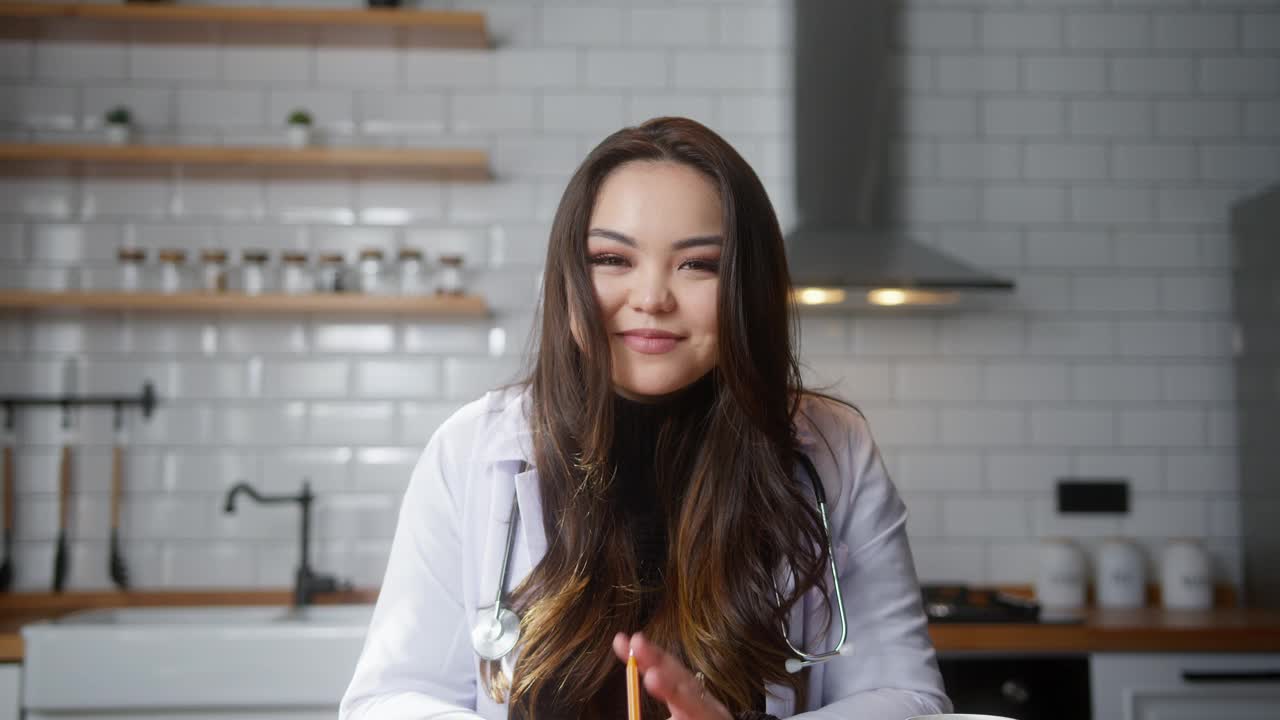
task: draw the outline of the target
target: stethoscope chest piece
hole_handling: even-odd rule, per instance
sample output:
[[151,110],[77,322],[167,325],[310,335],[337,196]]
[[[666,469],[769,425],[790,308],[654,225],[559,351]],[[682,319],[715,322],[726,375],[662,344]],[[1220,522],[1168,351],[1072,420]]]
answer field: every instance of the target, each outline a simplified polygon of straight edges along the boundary
[[471,642],[476,653],[482,659],[496,661],[507,655],[519,641],[520,633],[520,620],[513,611],[499,605],[496,613],[484,609],[471,630]]

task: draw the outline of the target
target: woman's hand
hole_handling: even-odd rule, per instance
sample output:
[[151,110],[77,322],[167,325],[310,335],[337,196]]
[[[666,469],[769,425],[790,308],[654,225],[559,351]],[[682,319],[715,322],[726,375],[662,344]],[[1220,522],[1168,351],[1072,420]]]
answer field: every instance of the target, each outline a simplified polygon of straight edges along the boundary
[[618,658],[625,663],[632,652],[635,656],[644,687],[649,694],[667,705],[671,720],[732,720],[732,716],[725,707],[713,697],[706,694],[702,683],[677,659],[651,643],[640,632],[630,636],[624,633],[618,633],[613,640],[613,648]]

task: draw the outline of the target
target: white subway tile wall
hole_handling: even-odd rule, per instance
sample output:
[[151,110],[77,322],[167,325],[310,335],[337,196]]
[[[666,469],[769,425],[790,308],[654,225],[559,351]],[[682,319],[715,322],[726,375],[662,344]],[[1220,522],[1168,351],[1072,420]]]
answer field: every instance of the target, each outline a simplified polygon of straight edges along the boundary
[[[782,0],[529,3],[522,0],[441,0],[431,6],[485,11],[497,46],[492,51],[358,48],[303,43],[119,42],[55,33],[37,40],[0,40],[0,135],[8,139],[96,140],[107,108],[128,104],[146,142],[282,143],[284,116],[297,107],[313,112],[321,141],[339,145],[476,146],[491,151],[495,183],[236,181],[224,179],[5,178],[0,185],[0,283],[24,287],[110,287],[119,246],[327,251],[422,246],[431,263],[442,253],[463,253],[473,285],[496,310],[482,321],[369,318],[14,314],[0,318],[0,390],[60,393],[62,360],[79,358],[84,390],[129,393],[150,379],[163,401],[149,422],[131,415],[118,437],[106,412],[77,413],[72,586],[105,588],[110,447],[118,438],[126,445],[125,551],[138,586],[284,587],[295,562],[295,511],[242,502],[235,515],[224,515],[221,498],[232,482],[245,479],[270,492],[295,492],[306,478],[317,493],[314,564],[364,585],[378,584],[409,471],[430,434],[455,408],[519,374],[530,334],[551,216],[568,176],[587,150],[616,127],[662,114],[689,114],[725,134],[759,170],[786,226],[793,224],[789,3]],[[1206,537],[1223,581],[1241,578],[1230,336],[1228,207],[1280,175],[1280,14],[1274,3],[985,0],[904,0],[893,81],[902,93],[891,150],[898,219],[923,241],[1016,278],[1018,293],[983,314],[886,313],[802,318],[805,374],[862,407],[909,505],[918,567],[926,581],[1025,583],[1035,578],[1037,538],[1066,534],[1091,547],[1102,534],[1140,537],[1152,561],[1166,536]],[[18,417],[17,587],[39,589],[50,582],[61,417],[56,410],[31,410]],[[1125,519],[1064,517],[1053,509],[1054,478],[1070,475],[1130,478],[1133,512]]]

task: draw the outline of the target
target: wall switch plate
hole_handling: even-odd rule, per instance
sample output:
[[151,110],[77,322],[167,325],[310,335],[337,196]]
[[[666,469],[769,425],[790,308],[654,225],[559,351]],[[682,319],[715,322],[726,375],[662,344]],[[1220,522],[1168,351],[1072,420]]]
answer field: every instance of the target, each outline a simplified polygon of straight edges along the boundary
[[1066,477],[1057,479],[1056,496],[1058,513],[1069,514],[1089,513],[1108,514],[1128,514],[1130,505],[1130,493],[1128,478],[1102,478]]

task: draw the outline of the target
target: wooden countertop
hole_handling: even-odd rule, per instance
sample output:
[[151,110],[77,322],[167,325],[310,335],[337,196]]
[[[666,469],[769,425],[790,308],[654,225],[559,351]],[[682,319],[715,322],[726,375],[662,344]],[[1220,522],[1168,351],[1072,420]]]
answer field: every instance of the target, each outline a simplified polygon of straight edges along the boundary
[[1167,611],[1156,607],[1133,610],[1088,610],[1080,623],[1070,624],[930,624],[930,634],[939,652],[1017,652],[1021,653],[1094,652],[1280,652],[1280,610],[1221,608],[1208,611]]
[[[1075,652],[1280,652],[1280,610],[1222,608],[1204,612],[1181,612],[1149,608],[1131,611],[1089,610],[1078,624],[930,624],[930,633],[939,652],[1044,653]],[[22,662],[23,650],[20,628],[27,623],[57,617],[80,609],[118,607],[221,605],[287,605],[291,600],[289,591],[198,591],[30,593],[0,594],[0,662]],[[373,603],[377,590],[357,590],[349,592],[324,594],[316,599],[317,604]]]

